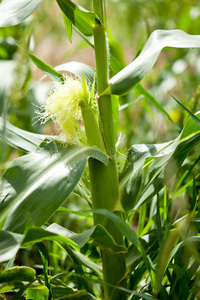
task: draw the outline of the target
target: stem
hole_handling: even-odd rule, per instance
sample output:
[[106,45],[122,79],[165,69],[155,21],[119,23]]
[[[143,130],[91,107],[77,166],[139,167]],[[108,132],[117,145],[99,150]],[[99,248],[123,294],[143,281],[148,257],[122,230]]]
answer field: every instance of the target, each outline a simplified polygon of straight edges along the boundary
[[[89,158],[89,169],[90,173],[91,189],[93,209],[103,208],[108,210],[114,212],[119,199],[119,191],[118,176],[116,162],[116,157],[114,131],[112,115],[112,106],[111,95],[101,96],[101,92],[105,90],[108,85],[109,78],[108,49],[106,31],[104,25],[104,11],[103,0],[93,0],[93,8],[96,15],[98,16],[102,23],[101,24],[97,23],[94,28],[95,58],[96,56],[97,86],[97,93],[98,95],[97,100],[99,112],[100,131],[96,129],[97,135],[90,133],[91,127],[95,128],[89,121],[85,114],[84,118],[85,111],[82,110],[86,133],[89,144],[97,146],[102,149],[102,144],[100,141],[99,134],[101,131],[102,140],[107,153],[110,159],[107,166],[94,159]],[[124,279],[126,272],[125,258],[123,254],[116,253],[108,248],[101,251],[104,280],[105,283],[104,288],[105,299],[120,300],[126,300],[126,294],[117,287],[119,286],[126,287],[126,279]],[[102,224],[111,234],[117,243],[123,244],[123,237],[122,235],[112,222],[102,215],[96,214],[94,212],[94,224]],[[117,213],[121,216],[121,211]]]
[[102,23],[104,23],[104,4],[102,0],[93,0],[93,10],[95,13],[99,18]]
[[87,138],[87,144],[91,146],[97,146],[100,150],[105,151],[104,143],[102,137],[102,136],[99,130],[98,125],[93,112],[90,107],[89,107],[83,103],[80,103],[81,110],[84,124],[84,126]]
[[108,59],[108,49],[106,31],[104,25],[99,23],[95,25],[94,30],[94,35],[95,55],[96,61],[97,81],[97,91],[99,95],[103,92],[108,85],[109,76]]

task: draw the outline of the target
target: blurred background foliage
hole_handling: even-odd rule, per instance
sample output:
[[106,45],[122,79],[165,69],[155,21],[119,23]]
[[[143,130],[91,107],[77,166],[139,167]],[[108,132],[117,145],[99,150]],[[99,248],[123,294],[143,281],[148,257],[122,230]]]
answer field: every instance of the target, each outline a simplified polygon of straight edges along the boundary
[[[44,0],[32,17],[26,20],[23,24],[12,27],[0,28],[0,44],[1,78],[1,98],[0,113],[3,114],[3,99],[5,95],[2,86],[10,85],[11,100],[9,104],[9,113],[13,124],[31,131],[41,131],[41,126],[36,122],[33,127],[34,105],[41,105],[44,101],[50,85],[44,81],[42,85],[31,87],[32,83],[43,76],[42,72],[30,63],[26,55],[22,49],[30,49],[38,57],[53,66],[69,61],[80,61],[95,67],[94,50],[88,44],[77,32],[73,31],[72,44],[68,40],[64,23],[60,10],[54,0],[48,0],[48,5]],[[147,1],[143,0],[107,0],[106,4],[108,37],[110,42],[110,52],[118,61],[118,69],[112,70],[111,75],[132,61],[141,50],[150,34],[157,29],[181,29],[190,34],[199,34],[200,26],[200,6],[199,1],[185,0],[181,1],[175,0],[170,1],[160,0]],[[182,127],[185,119],[184,112],[170,96],[169,91],[187,107],[194,111],[199,98],[199,91],[200,63],[199,50],[168,49],[162,52],[154,68],[142,83],[163,106],[178,125]],[[140,97],[133,91],[127,96],[121,97],[120,104],[126,103],[128,98],[129,106],[120,113],[120,123],[119,130],[123,132],[126,137],[125,142],[128,149],[133,143],[166,141],[177,135],[177,126],[170,122],[156,109],[151,104]],[[74,1],[89,10],[92,9],[92,0]],[[134,106],[130,104],[137,102]],[[21,48],[16,46],[21,44]]]
[[[73,30],[72,43],[68,40],[62,15],[55,0],[43,1],[35,13],[22,24],[12,27],[0,28],[0,115],[4,116],[14,125],[20,128],[34,132],[53,134],[55,130],[50,122],[42,126],[35,118],[35,112],[44,102],[52,84],[48,79],[40,81],[43,76],[42,72],[33,65],[28,58],[25,49],[28,49],[41,59],[54,67],[60,64],[70,61],[79,61],[90,65],[95,68],[95,58],[93,48],[77,32]],[[169,49],[162,52],[154,68],[141,83],[156,99],[166,110],[174,122],[172,122],[150,102],[134,90],[119,99],[120,107],[119,130],[122,136],[119,146],[119,151],[126,151],[132,144],[143,143],[159,143],[171,140],[179,135],[180,130],[188,117],[181,107],[174,101],[169,92],[183,104],[193,112],[199,111],[200,87],[200,53],[199,49],[186,50],[182,49]],[[111,55],[116,59],[116,70],[111,69],[111,76],[133,60],[141,50],[150,34],[157,29],[181,29],[190,34],[200,34],[200,2],[193,0],[151,0],[107,0],[106,5],[108,38],[109,38]],[[92,221],[72,214],[66,217],[66,213],[57,212],[50,222],[59,220],[60,224],[76,232],[84,228],[90,227]],[[23,154],[2,143],[1,148],[1,171],[16,157]],[[88,207],[86,202],[81,202],[74,193],[68,201],[68,208],[74,210]],[[186,161],[180,171],[180,177],[198,156],[197,148]],[[54,265],[61,265],[65,258],[60,255],[55,256],[56,251],[52,248],[49,252]],[[92,9],[92,0],[80,0],[75,2],[88,10]],[[21,256],[22,264],[33,255],[34,249],[30,249],[30,253]],[[199,166],[197,163],[194,170],[195,175],[199,173]],[[53,244],[48,243],[49,247],[57,247]],[[86,185],[90,179],[85,178]],[[67,269],[63,264],[62,268]]]

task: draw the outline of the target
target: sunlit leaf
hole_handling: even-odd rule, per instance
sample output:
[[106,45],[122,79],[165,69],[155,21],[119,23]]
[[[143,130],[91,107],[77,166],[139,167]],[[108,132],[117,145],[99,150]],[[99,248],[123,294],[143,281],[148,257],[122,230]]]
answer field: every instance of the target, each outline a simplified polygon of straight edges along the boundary
[[100,214],[101,214],[107,217],[111,220],[112,220],[115,225],[128,240],[140,251],[145,262],[147,268],[150,272],[151,267],[150,267],[148,258],[147,257],[141,242],[134,231],[132,230],[130,226],[123,221],[120,217],[113,213],[105,209],[95,209],[94,212]]
[[[153,253],[155,254],[159,248],[157,236],[155,232],[156,231],[151,231],[147,234],[146,234],[139,239],[140,240],[146,254],[149,255]],[[136,268],[136,267],[142,259],[142,255],[140,251],[138,251],[137,247],[133,244],[132,243],[129,247],[128,252],[125,254],[126,258],[126,264],[130,271],[130,272]]]
[[55,286],[53,282],[55,277],[55,280],[58,275],[58,279],[59,278],[63,275],[64,276],[69,275],[65,273],[63,274],[64,273],[59,273],[57,276],[54,276],[50,279],[52,280],[51,287],[51,288],[53,299],[55,299],[59,297],[63,297],[69,294],[74,294],[74,292],[72,288],[60,285],[58,281],[58,283],[56,286],[56,282],[55,281]]
[[72,73],[78,77],[81,78],[82,76],[83,73],[85,77],[90,88],[92,87],[94,80],[95,75],[96,73],[95,69],[88,65],[80,62],[72,61],[57,66],[56,65],[55,70],[60,71],[66,71]]
[[6,292],[16,288],[23,288],[24,284],[29,282],[33,282],[34,280],[35,274],[35,270],[29,267],[14,267],[12,268],[3,270],[0,274],[0,293]]
[[22,151],[27,152],[35,151],[36,149],[39,145],[47,136],[45,135],[32,133],[18,128],[13,125],[12,125],[7,121],[6,120],[4,125],[4,119],[0,117],[0,140],[5,140],[7,144],[8,144],[14,148]]
[[[51,294],[50,283],[48,276],[48,256],[45,246],[42,242],[38,243],[37,242],[38,249],[42,260],[43,268],[43,272],[45,284],[46,289],[47,287],[48,293],[46,294],[47,291],[43,293],[42,292],[42,296],[46,296],[47,297],[49,293],[49,298],[51,298]],[[45,288],[44,290],[46,290]]]
[[23,21],[35,11],[42,0],[3,0],[0,4],[0,27],[11,26],[13,26],[23,22]]
[[190,35],[180,30],[157,30],[152,33],[147,42],[145,46],[140,54],[136,59],[114,76],[110,79],[108,88],[101,94],[115,94],[120,95],[125,94],[131,90],[134,86],[142,80],[153,67],[162,49],[166,47],[181,48],[200,48],[200,35]]
[[[15,160],[4,173],[2,178],[1,211],[0,221],[2,222],[6,218],[3,229],[18,232],[22,232],[33,225],[40,226],[48,219],[67,198],[74,188],[80,179],[85,168],[87,158],[92,157],[107,164],[108,160],[106,155],[95,148],[82,146],[71,146],[67,147],[53,140],[47,140],[41,144],[37,152],[33,152]],[[9,214],[9,218],[5,217]]]
[[171,118],[169,114],[168,113],[158,101],[140,84],[139,84],[135,87],[135,91],[139,92],[142,95],[148,100],[159,110],[164,114],[166,115],[168,119],[172,122],[174,122]]
[[48,299],[49,291],[47,287],[43,285],[35,285],[37,286],[32,286],[26,290],[26,299],[28,300],[37,299],[44,300]]
[[172,95],[171,95],[176,102],[188,113],[190,117],[194,119],[196,123],[200,126],[200,120],[189,110],[180,102]]
[[[44,241],[55,241],[59,242],[60,247],[62,248],[60,241],[64,245],[72,246],[71,250],[72,250],[77,259],[83,265],[84,265],[92,270],[94,270],[97,274],[101,275],[101,269],[98,265],[91,261],[89,259],[79,252],[81,247],[82,247],[87,243],[93,241],[98,232],[104,233],[106,232],[105,238],[102,237],[102,241],[104,240],[104,245],[101,241],[101,245],[105,246],[105,245],[114,249],[119,251],[124,249],[124,247],[116,244],[107,232],[106,230],[102,231],[98,227],[94,227],[87,231],[80,234],[77,234],[60,226],[56,224],[51,224],[46,230],[39,228],[31,228],[27,233],[21,245],[24,249],[36,243]],[[98,239],[101,240],[101,238]]]
[[84,35],[88,36],[92,36],[93,34],[93,27],[94,27],[96,23],[100,23],[100,22],[96,15],[92,12],[90,12],[86,10],[85,9],[69,0],[57,0],[57,2],[61,9],[65,15],[78,30]]
[[85,291],[79,291],[73,294],[74,295],[69,295],[65,297],[62,297],[63,300],[71,300],[69,299],[74,300],[96,300],[98,299],[89,293]]
[[53,80],[56,81],[60,81],[60,82],[64,81],[64,80],[63,76],[52,67],[43,61],[41,60],[37,57],[29,52],[27,52],[28,55],[35,65],[40,69],[49,77]]
[[[167,143],[159,144],[152,144],[154,145],[149,144],[133,145],[129,151],[125,165],[124,169],[120,175],[121,195],[121,202],[126,212],[132,209],[136,203],[139,197],[140,191],[142,187],[142,179],[143,167],[145,160],[149,157],[157,155],[166,148],[171,146],[172,142]],[[163,152],[163,154],[170,153],[168,152]]]
[[30,58],[37,67],[42,71],[50,78],[54,81],[64,82],[64,76],[57,71],[66,71],[72,73],[78,77],[81,78],[83,73],[85,77],[90,88],[92,87],[94,81],[94,77],[96,72],[93,68],[83,63],[74,61],[66,63],[59,65],[54,68],[49,65],[45,62],[39,59],[39,58],[28,52],[28,54]]
[[125,246],[121,245],[117,245],[112,237],[107,231],[105,228],[100,225],[98,225],[94,227],[79,234],[75,234],[73,233],[61,226],[56,224],[51,224],[47,229],[47,230],[52,232],[57,233],[63,236],[70,237],[70,239],[76,243],[79,247],[83,247],[89,240],[95,245],[102,249],[109,248],[116,252],[126,252]]
[[24,238],[24,236],[20,234],[15,233],[1,230],[0,233],[0,242],[1,240],[0,247],[0,262],[8,261],[9,260],[14,257],[19,249]]
[[64,13],[63,12],[63,16],[66,29],[68,37],[70,42],[72,42],[72,24],[70,20],[66,17]]
[[[124,208],[126,211],[137,208],[155,195],[163,188],[163,184],[167,183],[171,178],[172,176],[176,174],[189,152],[200,142],[200,130],[199,126],[193,118],[189,118],[184,128],[179,136],[174,140],[170,142],[162,144],[134,145],[130,149],[125,167],[120,176],[120,180],[122,188],[122,196],[121,200]],[[143,182],[138,185],[136,184],[138,179],[138,173],[142,174]],[[200,116],[200,112],[195,115],[198,119]]]
[[4,108],[4,100],[7,92],[10,88],[12,84],[13,80],[13,75],[16,65],[17,64],[13,61],[7,60],[0,60],[0,115],[2,115]]

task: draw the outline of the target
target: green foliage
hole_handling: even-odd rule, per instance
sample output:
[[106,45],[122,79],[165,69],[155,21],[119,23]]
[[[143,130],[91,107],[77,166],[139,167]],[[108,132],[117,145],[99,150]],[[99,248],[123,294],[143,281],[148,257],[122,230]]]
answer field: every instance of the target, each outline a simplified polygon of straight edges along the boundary
[[[60,205],[64,202],[75,187],[80,179],[84,170],[87,158],[92,157],[96,159],[100,159],[103,163],[107,163],[107,158],[105,154],[94,148],[90,147],[72,146],[65,149],[64,145],[54,141],[48,140],[44,140],[37,149],[37,151],[21,157],[15,160],[5,172],[2,177],[1,184],[2,188],[1,203],[1,227],[5,230],[10,230],[22,233],[29,228],[33,226],[41,226],[47,221]],[[59,190],[59,196],[57,193],[56,182]]]
[[185,48],[200,47],[200,36],[193,36],[189,35],[184,32],[179,30],[165,31],[159,30],[155,30],[151,35],[142,51],[137,58],[117,74],[109,80],[110,86],[101,94],[106,94],[108,93],[120,95],[127,93],[132,88],[139,82],[143,79],[152,68],[156,61],[160,53],[163,48],[168,47]]
[[29,1],[20,0],[17,6],[13,5],[13,1],[5,0],[3,0],[0,5],[0,27],[11,26],[17,25],[18,24],[22,22],[29,16],[33,13],[38,6],[42,0],[35,0],[37,1],[27,0]]
[[[1,179],[0,184],[0,298],[5,299],[10,292],[13,299],[58,299],[107,299],[111,300],[140,299],[198,299],[200,294],[199,281],[200,247],[199,160],[200,122],[198,69],[199,61],[200,33],[197,26],[200,14],[200,7],[196,4],[191,5],[184,1],[181,6],[175,1],[110,1],[94,0],[92,5],[82,0],[83,7],[68,0],[49,0],[51,4],[56,4],[70,42],[80,39],[80,45],[88,45],[95,53],[96,69],[85,63],[74,61],[61,61],[55,66],[51,66],[51,62],[41,60],[42,55],[33,54],[31,44],[32,26],[27,16],[37,16],[46,6],[42,1],[4,0],[0,2],[0,152]],[[58,82],[63,86],[66,76],[74,77],[82,82],[85,95],[91,91],[89,101],[80,100],[77,91],[73,91],[81,117],[74,120],[85,131],[86,139],[73,144],[56,135],[51,120],[44,126],[38,123],[31,125],[44,114],[46,94],[55,92],[51,87]],[[30,61],[45,74],[39,81],[35,80]],[[135,58],[125,66],[130,45],[135,51]],[[53,25],[60,17],[54,16],[51,21]],[[188,51],[179,48],[193,48]],[[40,113],[37,117],[34,108]],[[140,26],[145,21],[146,27]]]

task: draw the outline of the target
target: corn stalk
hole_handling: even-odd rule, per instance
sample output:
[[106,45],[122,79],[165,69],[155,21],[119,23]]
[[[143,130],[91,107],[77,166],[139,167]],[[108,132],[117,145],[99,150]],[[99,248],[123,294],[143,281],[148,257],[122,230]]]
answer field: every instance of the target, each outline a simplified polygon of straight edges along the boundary
[[[94,30],[95,54],[96,60],[97,82],[97,99],[99,114],[99,129],[101,133],[101,138],[94,119],[95,118],[84,118],[84,113],[82,109],[88,143],[98,146],[103,143],[110,161],[107,166],[94,159],[89,159],[89,165],[92,199],[93,209],[104,208],[121,216],[121,212],[115,211],[119,198],[119,188],[116,161],[115,143],[112,112],[112,104],[111,95],[107,95],[101,96],[101,92],[105,90],[108,85],[109,76],[108,57],[108,51],[106,31],[104,23],[105,17],[104,13],[103,0],[93,0],[93,8],[95,13],[101,21],[101,23],[96,23]],[[123,254],[115,252],[109,249],[105,249],[101,251],[104,280],[104,293],[106,299],[119,299],[121,300],[126,299],[126,294],[117,287],[126,287],[126,282],[125,278],[126,269],[125,258]],[[94,224],[102,224],[111,234],[117,243],[123,244],[123,236],[111,221],[110,221],[104,216],[94,213]],[[97,131],[91,138],[91,130]]]

